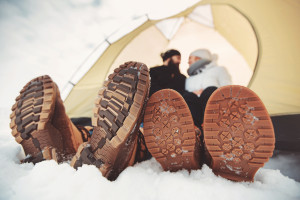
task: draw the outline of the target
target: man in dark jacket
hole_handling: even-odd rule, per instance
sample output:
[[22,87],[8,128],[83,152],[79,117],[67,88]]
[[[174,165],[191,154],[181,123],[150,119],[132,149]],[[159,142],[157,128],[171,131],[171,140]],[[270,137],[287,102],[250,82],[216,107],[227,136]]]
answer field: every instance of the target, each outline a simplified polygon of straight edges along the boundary
[[149,97],[150,96],[154,93],[162,89],[167,89],[167,88],[176,90],[177,92],[182,93],[185,89],[185,83],[186,77],[182,74],[180,72],[179,67],[181,60],[181,56],[180,52],[174,49],[171,49],[161,54],[161,56],[163,60],[163,65],[161,66],[157,66],[150,69],[151,84]]

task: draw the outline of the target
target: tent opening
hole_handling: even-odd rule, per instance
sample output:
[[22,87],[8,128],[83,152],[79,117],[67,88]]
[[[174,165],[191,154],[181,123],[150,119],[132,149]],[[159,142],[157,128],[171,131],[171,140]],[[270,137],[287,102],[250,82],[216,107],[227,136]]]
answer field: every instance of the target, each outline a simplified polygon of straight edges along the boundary
[[178,49],[182,54],[182,62],[180,67],[183,74],[187,75],[188,64],[187,64],[189,53],[197,49],[202,48],[208,49],[213,53],[218,55],[218,64],[227,68],[232,77],[233,84],[237,84],[247,86],[250,81],[257,62],[258,54],[258,43],[256,35],[250,22],[239,12],[235,9],[227,5],[216,5],[205,5],[196,7],[191,13],[175,16],[174,17],[159,21],[137,35],[129,42],[115,59],[109,72],[110,74],[119,64],[130,60],[134,60],[146,63],[149,68],[163,63],[159,55],[166,50],[172,48]]
[[[159,54],[171,48],[178,49],[182,55],[182,60],[180,68],[182,73],[187,75],[188,61],[188,57],[191,52],[200,48],[207,48],[214,54],[218,55],[218,64],[227,68],[232,77],[233,84],[248,86],[257,62],[258,56],[258,41],[252,25],[244,16],[234,8],[225,4],[208,4],[206,5],[198,4],[174,16],[163,19],[158,19],[152,20],[150,16],[132,30],[123,33],[117,32],[117,35],[123,35],[123,37],[117,37],[113,35],[107,38],[107,47],[88,71],[76,77],[83,77],[80,79],[70,81],[76,86],[74,86],[65,101],[65,103],[68,115],[72,117],[90,117],[92,113],[93,102],[97,95],[99,89],[108,75],[117,67],[121,64],[131,60],[145,63],[148,67],[152,67],[163,64]],[[80,95],[84,92],[86,94],[84,98]],[[76,98],[76,101],[71,100]]]

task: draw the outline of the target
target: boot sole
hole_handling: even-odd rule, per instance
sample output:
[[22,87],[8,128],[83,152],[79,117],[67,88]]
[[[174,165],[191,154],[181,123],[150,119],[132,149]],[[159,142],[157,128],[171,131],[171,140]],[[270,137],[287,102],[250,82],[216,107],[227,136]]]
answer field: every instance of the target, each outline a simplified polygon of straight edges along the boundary
[[200,169],[200,160],[199,139],[197,140],[192,117],[187,104],[181,95],[174,90],[168,89],[164,89],[153,94],[150,98],[147,104],[144,119],[144,135],[147,148],[152,155],[161,165],[165,171],[177,171],[183,169],[191,170],[192,169]]
[[52,147],[58,150],[62,150],[62,138],[51,124],[51,120],[54,112],[56,93],[57,88],[49,76],[42,76],[29,81],[20,92],[20,95],[16,98],[16,102],[12,107],[12,113],[10,116],[11,120],[10,127],[12,130],[12,134],[17,142],[22,145],[26,155],[35,163],[47,159],[57,158],[56,156],[52,156],[52,153],[47,153]]
[[28,156],[23,160],[21,160],[21,163],[24,163],[31,162],[35,164],[44,160],[55,160],[57,162],[61,161],[61,155],[57,153],[56,149],[51,147],[45,147],[42,151],[37,153],[34,157],[30,155]]
[[141,123],[144,110],[144,106],[148,99],[149,86],[150,84],[149,73],[146,65],[136,62],[128,62],[115,69],[113,74],[109,75],[108,80],[104,83],[104,87],[99,91],[99,95],[95,103],[94,114],[92,118],[92,122],[94,129],[91,139],[90,144],[86,143],[80,146],[76,154],[71,163],[74,168],[77,168],[83,164],[92,164],[99,168],[103,175],[110,180],[113,180],[128,166],[133,154],[137,138],[137,132]]
[[212,159],[211,168],[215,174],[234,181],[253,181],[254,176],[258,169],[264,165],[272,155],[275,145],[275,139],[273,126],[268,113],[263,103],[255,93],[246,87],[232,85],[222,87],[215,91],[211,96],[207,104],[204,117],[204,139],[206,147]]

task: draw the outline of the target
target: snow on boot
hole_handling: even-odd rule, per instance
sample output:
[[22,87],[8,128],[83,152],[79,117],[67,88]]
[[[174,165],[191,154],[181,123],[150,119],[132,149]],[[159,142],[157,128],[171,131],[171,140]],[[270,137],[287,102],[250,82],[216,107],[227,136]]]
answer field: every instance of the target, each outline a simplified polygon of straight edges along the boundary
[[15,138],[17,142],[21,144],[27,157],[23,162],[27,162],[28,161],[36,163],[45,160],[53,159],[60,161],[70,154],[74,154],[79,145],[83,142],[80,133],[67,116],[57,87],[50,77],[46,75],[34,79],[27,83],[21,91],[19,96],[16,98],[16,102],[12,107],[12,114],[10,115],[11,121],[10,126],[12,130],[12,134]]
[[270,117],[263,103],[255,93],[249,89],[242,86],[232,85],[222,87],[216,90],[209,99],[207,104],[204,116],[204,139],[207,150],[211,157],[211,162],[209,164],[215,174],[228,179],[236,181],[252,181],[258,169],[264,165],[272,155],[275,145],[275,139],[273,127]]
[[70,164],[76,169],[84,164],[91,164],[99,168],[103,175],[110,180],[115,180],[122,171],[128,166],[133,165],[137,146],[137,141],[138,131],[143,115],[148,96],[150,84],[149,72],[147,67],[145,64],[136,62],[127,62],[118,68],[108,77],[108,81],[104,82],[104,87],[99,91],[99,95],[95,103],[94,114],[92,118],[92,123],[94,127],[90,142],[82,144]]
[[174,90],[170,89],[164,89],[153,94],[150,98],[147,104],[144,119],[144,135],[147,147],[152,155],[161,165],[165,171],[177,171],[183,169],[191,170],[200,168],[202,162],[200,144],[200,137],[197,137],[195,130],[192,116],[186,103],[182,96]]

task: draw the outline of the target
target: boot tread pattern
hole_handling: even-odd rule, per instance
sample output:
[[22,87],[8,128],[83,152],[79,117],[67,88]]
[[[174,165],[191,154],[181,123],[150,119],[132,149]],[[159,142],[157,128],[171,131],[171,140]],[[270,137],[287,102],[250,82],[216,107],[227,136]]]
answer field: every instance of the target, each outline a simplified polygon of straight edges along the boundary
[[[102,148],[105,144],[106,141],[110,141],[116,136],[118,131],[120,127],[125,126],[130,129],[135,123],[125,123],[128,121],[125,120],[130,114],[137,117],[140,111],[138,106],[145,97],[144,91],[147,91],[147,84],[145,80],[149,79],[148,70],[146,66],[141,63],[133,62],[129,62],[120,66],[120,70],[110,75],[108,82],[108,86],[105,90],[100,90],[98,99],[96,101],[95,110],[93,118],[93,126],[99,126],[104,129],[106,134],[105,138],[101,137],[97,145],[91,143],[93,149]],[[141,71],[139,75],[139,70]]]
[[22,145],[27,156],[29,154],[33,156],[38,153],[40,153],[39,158],[42,154],[43,149],[49,145],[54,145],[49,133],[40,134],[41,131],[44,131],[46,125],[50,120],[49,116],[52,114],[52,110],[54,106],[55,92],[56,89],[54,84],[49,76],[41,76],[34,79],[27,83],[21,91],[19,96],[16,99],[16,103],[12,107],[12,113],[10,116],[11,119],[10,126],[12,130],[12,134],[15,138],[18,143],[22,144]]
[[[138,126],[142,119],[141,115],[144,111],[144,104],[147,100],[149,85],[149,73],[147,67],[143,63],[133,62],[127,62],[118,68],[108,77],[108,81],[105,82],[103,88],[99,90],[99,95],[95,102],[94,114],[92,118],[92,123],[95,128],[91,138],[90,145],[84,145],[74,158],[72,163],[75,168],[80,167],[83,163],[88,164],[95,164],[98,168],[103,164],[107,164],[119,169],[111,169],[116,174],[108,176],[115,176],[126,167],[133,150],[133,144],[136,142]],[[126,144],[128,146],[124,148]]]
[[212,168],[215,173],[229,179],[238,181],[243,180],[247,181],[252,180],[257,170],[267,162],[273,153],[275,142],[274,132],[271,120],[266,109],[261,101],[256,94],[247,88],[240,86],[225,86],[213,93],[209,100],[205,111],[204,124],[204,136],[206,147],[212,158]]
[[199,144],[196,140],[196,136],[194,128],[193,120],[188,107],[181,95],[173,90],[168,89],[164,90],[161,90],[153,94],[150,98],[147,105],[144,118],[144,133],[146,144],[150,153],[162,166],[166,170],[175,171],[183,169],[198,169],[200,159],[198,149]]

